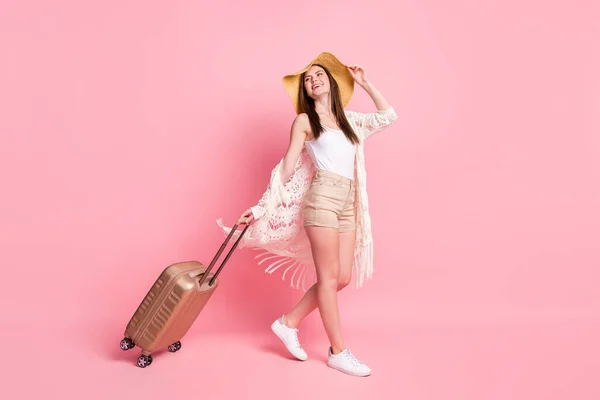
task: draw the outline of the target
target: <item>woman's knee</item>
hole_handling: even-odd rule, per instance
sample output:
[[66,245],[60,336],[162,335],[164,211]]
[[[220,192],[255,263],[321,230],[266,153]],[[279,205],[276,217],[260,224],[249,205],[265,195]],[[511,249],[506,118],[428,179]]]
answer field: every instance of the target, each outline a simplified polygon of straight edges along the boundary
[[351,281],[351,275],[341,274],[340,275],[338,281],[338,290],[342,290],[343,289],[349,285]]
[[327,265],[321,265],[321,270],[318,275],[318,283],[322,288],[326,288],[336,290],[339,284],[340,275],[339,272],[339,266],[336,262],[332,262]]

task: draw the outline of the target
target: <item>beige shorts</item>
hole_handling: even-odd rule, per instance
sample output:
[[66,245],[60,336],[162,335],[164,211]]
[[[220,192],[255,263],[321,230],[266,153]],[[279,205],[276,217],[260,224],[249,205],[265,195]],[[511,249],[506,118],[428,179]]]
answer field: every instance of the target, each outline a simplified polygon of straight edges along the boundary
[[322,170],[318,170],[305,197],[303,211],[304,226],[318,226],[336,228],[341,232],[355,231],[355,184],[352,180],[331,172]]

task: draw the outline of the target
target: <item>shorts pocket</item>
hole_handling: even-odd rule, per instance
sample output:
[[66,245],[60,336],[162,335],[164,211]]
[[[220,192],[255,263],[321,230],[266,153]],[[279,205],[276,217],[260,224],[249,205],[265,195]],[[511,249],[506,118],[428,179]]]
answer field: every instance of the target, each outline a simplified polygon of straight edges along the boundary
[[338,188],[342,187],[342,183],[334,179],[326,177],[316,177],[313,181],[312,185],[317,186],[322,186]]

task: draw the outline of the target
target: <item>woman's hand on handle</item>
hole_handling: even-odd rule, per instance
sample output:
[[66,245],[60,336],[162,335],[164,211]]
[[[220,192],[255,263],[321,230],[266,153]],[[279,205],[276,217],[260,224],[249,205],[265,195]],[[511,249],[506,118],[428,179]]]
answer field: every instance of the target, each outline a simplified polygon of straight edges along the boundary
[[246,209],[248,210],[244,211],[240,217],[237,222],[238,225],[245,224],[249,225],[253,223],[255,219],[251,209]]

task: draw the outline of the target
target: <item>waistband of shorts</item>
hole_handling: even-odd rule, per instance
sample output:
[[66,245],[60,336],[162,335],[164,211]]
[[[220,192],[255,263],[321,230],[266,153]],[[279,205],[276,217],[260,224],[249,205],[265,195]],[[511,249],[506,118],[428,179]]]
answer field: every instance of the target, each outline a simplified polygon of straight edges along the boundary
[[318,168],[315,177],[331,179],[331,180],[347,185],[352,186],[354,181],[353,180],[335,173],[330,171],[319,169]]

